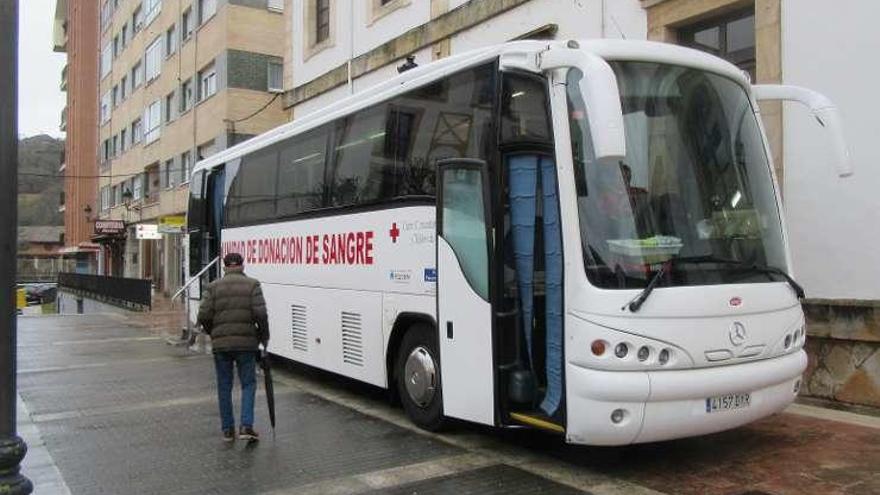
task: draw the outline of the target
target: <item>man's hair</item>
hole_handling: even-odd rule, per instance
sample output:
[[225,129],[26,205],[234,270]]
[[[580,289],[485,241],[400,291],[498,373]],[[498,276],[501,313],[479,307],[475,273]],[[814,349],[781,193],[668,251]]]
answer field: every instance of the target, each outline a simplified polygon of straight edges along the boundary
[[237,253],[228,253],[223,259],[224,266],[228,267],[231,266],[239,266],[243,265],[243,259],[241,255]]

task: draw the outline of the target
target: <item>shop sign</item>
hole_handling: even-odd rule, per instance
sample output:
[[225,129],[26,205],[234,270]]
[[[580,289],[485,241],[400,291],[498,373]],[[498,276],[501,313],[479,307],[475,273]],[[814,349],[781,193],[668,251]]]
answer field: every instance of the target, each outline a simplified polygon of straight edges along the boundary
[[152,239],[162,239],[162,234],[158,230],[158,225],[154,224],[137,224],[136,227],[136,238],[139,239],[149,240]]
[[159,218],[158,231],[161,233],[171,233],[169,234],[183,233],[186,225],[186,217],[181,215],[179,216],[167,216]]
[[114,235],[119,235],[123,234],[125,229],[124,222],[121,220],[96,220],[94,223],[94,230],[95,234]]

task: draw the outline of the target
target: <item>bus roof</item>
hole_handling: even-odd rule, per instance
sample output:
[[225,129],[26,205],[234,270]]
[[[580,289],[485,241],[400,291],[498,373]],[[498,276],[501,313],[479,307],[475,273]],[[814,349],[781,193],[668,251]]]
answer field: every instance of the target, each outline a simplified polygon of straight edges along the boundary
[[[453,73],[484,63],[507,54],[515,54],[536,57],[539,52],[549,49],[567,47],[570,41],[515,41],[462,53],[411,69],[395,77],[333,103],[321,109],[270,130],[200,161],[195,166],[192,173],[211,168],[347,115],[418,87],[426,85]],[[656,61],[691,67],[714,72],[733,79],[745,86],[749,83],[741,70],[729,62],[701,51],[670,44],[646,41],[597,39],[576,42],[580,49],[593,53],[607,60]]]

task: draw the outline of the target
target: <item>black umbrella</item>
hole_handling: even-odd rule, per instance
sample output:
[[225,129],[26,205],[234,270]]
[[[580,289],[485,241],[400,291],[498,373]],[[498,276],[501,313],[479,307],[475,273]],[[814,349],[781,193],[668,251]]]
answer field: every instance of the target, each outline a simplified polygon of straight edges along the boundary
[[260,352],[260,366],[263,371],[266,396],[270,422],[272,428],[273,440],[275,437],[275,427],[276,423],[275,408],[274,387],[271,372],[271,367],[270,358],[268,352],[263,348]]

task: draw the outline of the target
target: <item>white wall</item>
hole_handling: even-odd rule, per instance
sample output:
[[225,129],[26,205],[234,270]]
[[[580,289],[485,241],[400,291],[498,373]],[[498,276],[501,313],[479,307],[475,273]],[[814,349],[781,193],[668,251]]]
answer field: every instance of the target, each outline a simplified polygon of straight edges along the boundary
[[[646,39],[646,18],[638,0],[533,0],[471,29],[459,33],[452,38],[451,50],[453,54],[510,40],[551,23],[558,25],[557,39],[609,37],[613,38]],[[335,0],[333,45],[304,60],[304,46],[306,42],[304,19],[305,0],[295,0],[290,13],[293,17],[293,81],[295,87],[310,81],[358,56],[371,50],[415,27],[430,21],[430,0],[413,0],[407,5],[371,22],[371,2],[367,0]],[[400,62],[364,76],[354,83],[356,92],[376,83],[396,75],[396,67]],[[430,49],[426,48],[416,53],[416,63],[423,64],[431,62]],[[308,111],[297,109],[296,115],[301,116],[318,107],[317,102],[307,102]],[[450,10],[465,4],[468,0],[452,0],[449,5]],[[334,91],[335,98],[340,95]]]
[[880,16],[880,3],[869,1],[796,0],[783,3],[783,77],[785,83],[806,86],[824,93],[840,106],[855,167],[855,176],[839,180],[835,174],[828,143],[815,120],[795,104],[786,104],[784,115],[784,197],[796,276],[805,286],[809,298],[831,298],[880,299],[880,152],[877,119],[880,112],[877,95],[880,78],[880,66],[877,62],[880,51],[880,35],[877,30],[877,20]]

